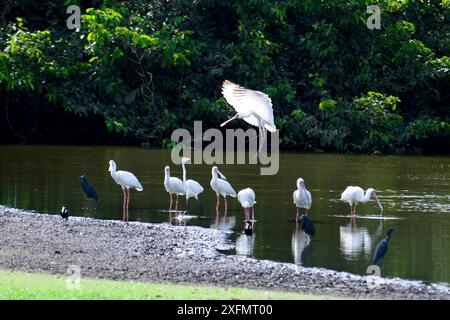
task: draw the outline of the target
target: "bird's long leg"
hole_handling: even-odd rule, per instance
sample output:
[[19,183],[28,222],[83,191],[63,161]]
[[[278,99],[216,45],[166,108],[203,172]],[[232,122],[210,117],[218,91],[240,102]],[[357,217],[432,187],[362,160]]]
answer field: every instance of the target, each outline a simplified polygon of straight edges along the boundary
[[296,216],[296,222],[298,222],[300,213],[300,209],[301,208],[297,207]]
[[169,193],[170,197],[169,214],[171,212],[173,199],[172,194],[173,193]]
[[244,208],[244,222],[248,221],[248,208]]
[[254,207],[252,207],[252,221],[254,222],[255,221],[254,214]]
[[227,203],[227,199],[225,195],[224,200],[225,208],[225,212],[226,212],[228,207]]
[[129,209],[130,195],[130,191],[131,190],[127,189],[127,198],[126,213],[126,219],[128,222],[129,218]]
[[126,192],[124,187],[123,189],[123,221],[125,221],[126,217],[125,207],[126,205]]
[[218,212],[219,211],[220,197],[217,193],[216,211]]
[[239,114],[236,114],[236,115],[224,122],[220,125],[222,127],[231,121],[237,118]]
[[125,208],[126,204],[126,192],[124,187],[123,192],[123,208]]
[[179,196],[177,193],[176,198],[176,203],[175,210],[177,213],[178,210]]
[[184,213],[183,211],[183,215],[187,212],[188,208],[188,199],[190,198],[186,197],[186,207]]

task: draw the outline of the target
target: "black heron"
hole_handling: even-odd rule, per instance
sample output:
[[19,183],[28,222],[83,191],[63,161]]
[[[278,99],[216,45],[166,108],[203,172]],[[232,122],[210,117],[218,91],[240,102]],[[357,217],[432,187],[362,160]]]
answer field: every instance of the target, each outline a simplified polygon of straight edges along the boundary
[[245,222],[244,233],[244,234],[248,236],[252,236],[253,234],[253,225],[252,221],[248,220]]
[[99,198],[97,193],[95,189],[88,181],[86,177],[86,176],[83,175],[80,177],[82,189],[85,194],[87,197],[88,198],[94,199],[97,203]]
[[375,250],[372,262],[374,263],[372,264],[378,264],[379,261],[383,259],[388,250],[388,244],[392,234],[395,230],[394,228],[389,228],[387,233],[387,237],[380,241]]
[[316,232],[314,224],[304,213],[300,218],[299,221],[302,228],[305,232],[307,234],[310,236],[315,236]]

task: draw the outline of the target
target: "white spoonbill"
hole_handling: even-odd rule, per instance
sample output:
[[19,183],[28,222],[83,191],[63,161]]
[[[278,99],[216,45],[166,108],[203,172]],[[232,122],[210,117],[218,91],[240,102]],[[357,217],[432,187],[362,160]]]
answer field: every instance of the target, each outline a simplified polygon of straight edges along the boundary
[[171,211],[173,200],[172,195],[175,194],[176,196],[176,206],[175,210],[179,209],[178,208],[178,204],[179,196],[185,194],[184,188],[182,180],[176,177],[171,177],[170,174],[170,167],[166,165],[165,170],[164,187],[169,194],[170,196],[170,202],[169,211]]
[[351,210],[351,215],[356,215],[356,205],[359,203],[364,203],[368,202],[373,197],[377,202],[378,206],[381,211],[381,215],[383,212],[383,207],[378,199],[376,191],[372,188],[367,189],[366,193],[364,195],[364,191],[361,187],[355,186],[348,186],[341,195],[341,199],[339,200],[349,203]]
[[[235,191],[230,184],[226,180],[225,182],[226,177],[219,171],[217,166],[212,167],[212,178],[210,182],[211,187],[216,194],[217,198],[216,210],[217,212],[219,208],[220,196],[224,196],[225,206],[225,212],[227,209],[227,201],[226,196],[236,197],[236,193]],[[218,178],[218,174],[220,175],[222,179]]]
[[221,124],[222,127],[229,122],[237,118],[241,118],[248,123],[259,128],[259,134],[260,136],[258,153],[259,153],[266,138],[267,130],[274,132],[276,131],[276,127],[274,123],[274,119],[271,98],[266,94],[262,92],[248,89],[234,83],[228,80],[225,80],[222,85],[222,93],[228,103],[235,109],[236,113],[233,117]]
[[245,219],[246,223],[249,219],[249,215],[250,207],[252,210],[252,221],[254,221],[254,205],[256,202],[256,197],[254,191],[250,188],[245,188],[247,189],[240,190],[237,195],[237,198],[241,205],[244,209]]
[[124,220],[128,221],[128,210],[130,195],[129,189],[132,188],[138,191],[143,191],[143,187],[133,173],[126,171],[116,171],[116,164],[113,160],[109,160],[109,171],[113,179],[116,183],[122,187],[124,199],[123,197],[123,208],[127,210],[124,211]]
[[182,163],[183,175],[183,184],[184,192],[186,196],[186,208],[184,212],[185,213],[187,212],[188,206],[188,200],[190,197],[194,197],[199,202],[198,195],[203,192],[204,188],[196,181],[191,179],[186,180],[186,171],[185,164],[191,159],[183,157],[181,163]]
[[312,203],[312,200],[311,193],[306,189],[304,179],[302,178],[298,178],[297,181],[297,189],[293,194],[293,201],[297,208],[296,222],[297,221],[298,221],[300,213],[300,208],[304,208],[306,213],[304,214],[307,215],[308,211],[311,207]]

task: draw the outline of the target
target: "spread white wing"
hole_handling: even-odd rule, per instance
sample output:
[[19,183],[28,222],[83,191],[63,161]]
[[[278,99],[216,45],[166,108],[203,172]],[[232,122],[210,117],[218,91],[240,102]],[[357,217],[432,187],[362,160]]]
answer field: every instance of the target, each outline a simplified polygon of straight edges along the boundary
[[271,98],[265,93],[258,91],[247,89],[232,82],[227,80],[225,80],[222,85],[222,93],[228,103],[235,109],[237,113],[241,114],[243,119],[250,124],[256,126],[260,127],[260,122],[258,118],[262,119],[264,123],[264,127],[271,132],[277,131],[274,122],[273,110]]

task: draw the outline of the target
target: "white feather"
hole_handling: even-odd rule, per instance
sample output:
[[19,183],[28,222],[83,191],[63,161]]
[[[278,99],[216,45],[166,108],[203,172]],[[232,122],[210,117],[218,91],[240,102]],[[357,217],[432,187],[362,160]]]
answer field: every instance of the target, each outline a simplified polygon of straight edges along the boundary
[[186,188],[185,192],[186,194],[186,198],[194,197],[194,198],[198,200],[198,195],[203,192],[204,188],[196,181],[191,179],[187,179],[189,180],[186,180]]
[[225,197],[227,196],[236,197],[236,193],[235,191],[229,183],[223,179],[217,178],[217,180],[215,183],[211,183],[211,184],[212,189],[217,193],[215,194]]
[[312,204],[312,199],[311,194],[306,188],[304,185],[304,180],[300,177],[297,181],[297,190],[293,192],[293,201],[296,206],[296,207],[301,208],[310,209]]
[[126,171],[123,171],[119,170],[121,171],[116,171],[116,175],[117,179],[116,182],[123,187],[130,189],[133,188],[137,190],[138,191],[143,191],[143,187],[142,186],[138,180],[135,175],[130,172]]
[[170,194],[184,195],[185,193],[183,186],[183,182],[179,178],[175,177],[169,177],[168,185],[166,182],[164,184],[167,192],[172,193]]
[[227,101],[235,110],[239,114],[239,118],[241,118],[252,125],[260,127],[260,122],[263,122],[264,127],[271,132],[275,132],[276,128],[274,121],[273,111],[271,98],[265,93],[258,91],[247,89],[225,79],[222,86],[222,93]]
[[247,188],[238,192],[237,197],[238,200],[243,208],[252,208],[256,202],[256,197],[254,192],[251,188]]

